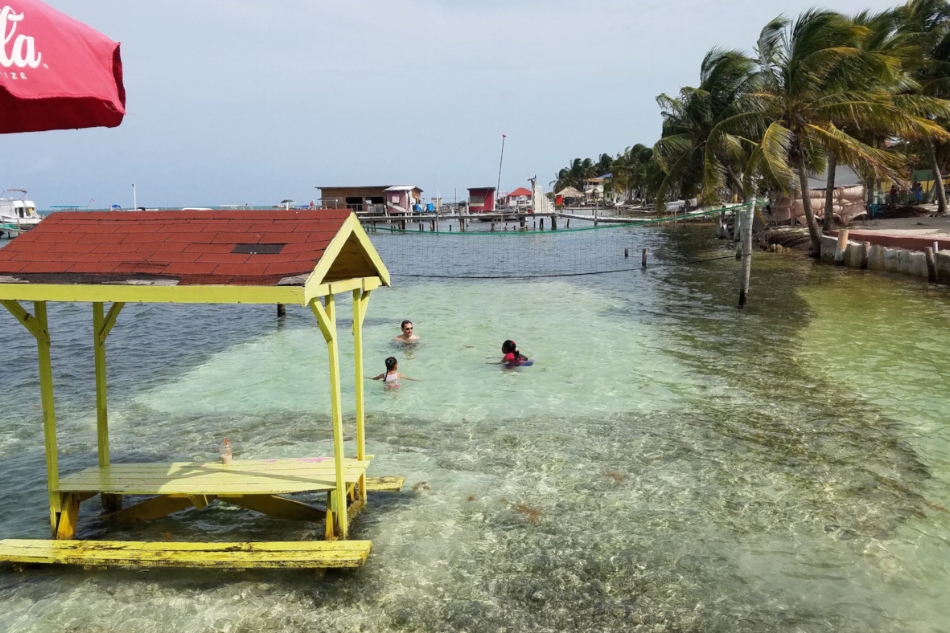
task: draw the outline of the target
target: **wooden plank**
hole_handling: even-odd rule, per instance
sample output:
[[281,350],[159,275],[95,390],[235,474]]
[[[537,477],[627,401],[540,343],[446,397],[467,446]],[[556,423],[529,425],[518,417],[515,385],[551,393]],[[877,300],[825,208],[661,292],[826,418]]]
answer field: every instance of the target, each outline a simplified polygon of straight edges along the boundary
[[189,497],[174,497],[163,495],[143,501],[104,516],[104,520],[120,523],[136,523],[154,520],[184,510],[194,508],[193,504]]
[[100,467],[107,467],[110,462],[107,403],[107,391],[105,345],[105,338],[103,334],[105,327],[104,305],[100,302],[93,302],[93,313],[94,357],[96,393],[97,423],[97,441],[98,463]]
[[118,316],[125,304],[124,302],[114,302],[105,318],[101,329],[97,330],[103,342],[105,341],[115,324]]
[[247,509],[271,516],[288,520],[293,520],[317,522],[323,522],[326,518],[326,512],[304,503],[294,500],[272,495],[246,495],[242,496],[219,496],[219,500]]
[[36,301],[34,305],[34,311],[37,327],[42,335],[36,337],[38,352],[38,364],[42,406],[44,423],[44,438],[48,485],[50,500],[50,512],[51,528],[54,533],[57,529],[59,519],[57,515],[59,496],[56,492],[59,481],[57,435],[52,372],[50,350],[51,345],[48,329],[47,307],[45,301]]
[[29,313],[15,300],[2,300],[0,303],[10,311],[13,316],[37,338],[44,338],[48,341],[49,337],[48,332],[38,324],[37,319]]
[[371,548],[371,541],[257,542],[206,543],[102,541],[61,540],[56,541],[7,539],[0,542],[0,561],[19,563],[57,564],[136,568],[163,567],[214,568],[220,569],[249,568],[353,568],[361,566],[369,555]]
[[[276,494],[336,489],[336,463],[330,460],[315,462],[311,459],[291,459],[287,460],[257,460],[253,462],[237,462],[227,465],[218,463],[114,464],[106,468],[90,468],[62,478],[56,490],[66,492],[102,492],[116,494]],[[345,483],[355,483],[365,472],[368,461],[344,460],[343,477]]]
[[[353,308],[354,367],[355,373],[356,417],[356,432],[357,460],[365,460],[365,411],[363,349],[363,325],[371,292],[360,289],[353,289]],[[365,491],[361,491],[361,495],[365,496]]]
[[400,492],[406,480],[405,476],[388,476],[384,477],[366,477],[366,487],[367,491],[382,492]]
[[[335,522],[336,535],[341,538],[346,539],[348,530],[348,522],[346,508],[346,482],[344,476],[344,458],[340,369],[337,331],[336,324],[336,307],[334,295],[330,294],[324,298],[328,322],[332,329],[333,335],[327,341],[329,357],[329,365],[331,396],[331,410],[333,431],[335,478],[335,490],[331,493],[332,503],[332,510],[335,514]],[[356,217],[351,215],[351,220]]]
[[78,495],[74,494],[67,494],[63,500],[55,533],[55,539],[72,539],[75,535],[78,518],[80,499]]
[[146,302],[155,303],[201,303],[206,304],[237,303],[306,305],[303,286],[238,286],[204,285],[161,286],[122,284],[49,284],[16,283],[12,284],[0,284],[0,300],[136,303]]

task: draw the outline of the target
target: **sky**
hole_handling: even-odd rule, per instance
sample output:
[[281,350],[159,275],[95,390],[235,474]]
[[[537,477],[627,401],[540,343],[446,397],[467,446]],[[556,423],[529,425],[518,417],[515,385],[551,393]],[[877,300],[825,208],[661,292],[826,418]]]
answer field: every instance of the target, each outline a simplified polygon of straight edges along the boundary
[[[272,205],[287,197],[303,204],[319,197],[318,186],[414,184],[424,189],[425,198],[464,199],[466,187],[496,185],[502,134],[506,134],[501,190],[524,186],[534,174],[546,187],[572,158],[615,154],[636,143],[652,145],[658,138],[661,120],[655,96],[698,83],[699,63],[711,46],[751,50],[763,24],[781,13],[792,16],[813,5],[806,0],[591,0],[569,2],[560,0],[338,0],[223,1],[49,0],[49,4],[121,42],[127,100],[127,115],[120,127],[8,135],[0,139],[0,187],[25,188],[41,210],[55,205],[132,206],[132,182],[139,206]],[[822,6],[846,13],[893,6],[878,0],[836,0]]]

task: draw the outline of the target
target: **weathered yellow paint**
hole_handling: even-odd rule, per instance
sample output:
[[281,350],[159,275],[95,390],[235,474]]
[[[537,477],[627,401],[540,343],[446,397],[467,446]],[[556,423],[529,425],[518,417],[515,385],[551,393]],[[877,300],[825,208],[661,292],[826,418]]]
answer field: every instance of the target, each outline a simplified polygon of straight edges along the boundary
[[354,289],[352,293],[353,299],[353,326],[354,348],[356,405],[356,433],[357,459],[361,461],[365,460],[365,416],[363,347],[362,330],[370,296],[370,291],[365,291],[361,289]]
[[98,330],[103,342],[105,341],[115,324],[118,316],[125,304],[122,302],[114,302],[105,317],[103,326],[101,330]]
[[[333,265],[336,258],[352,236],[358,243],[375,274],[381,281],[383,285],[390,286],[390,276],[388,271],[354,213],[344,223],[338,233],[327,247],[323,256],[305,284],[305,295],[307,302],[326,293],[319,293],[318,288],[324,281]],[[353,275],[362,277],[366,275]]]
[[369,491],[384,492],[400,492],[406,479],[404,476],[386,476],[382,477],[366,477],[366,489]]
[[[59,481],[58,492],[103,492],[115,494],[157,495],[196,495],[287,494],[337,489],[335,460],[325,457],[275,460],[238,460],[229,465],[213,462],[148,463],[144,464],[113,464],[106,468],[93,467],[64,477]],[[358,482],[370,463],[346,458],[343,463],[344,486]]]
[[38,333],[36,337],[38,350],[38,359],[41,400],[44,422],[44,434],[48,487],[50,499],[50,507],[51,529],[55,532],[58,523],[59,495],[54,492],[58,489],[59,478],[56,422],[50,349],[50,339],[48,331],[48,325],[47,306],[45,301],[36,301],[33,306]]
[[24,326],[37,338],[44,338],[48,343],[48,333],[40,327],[35,317],[27,312],[16,300],[2,300],[1,302],[17,319]]
[[325,304],[325,314],[327,318],[327,329],[333,333],[328,343],[331,396],[331,409],[334,443],[335,489],[332,494],[332,510],[335,514],[337,535],[341,538],[346,539],[348,531],[348,524],[346,508],[346,485],[343,466],[344,458],[341,392],[338,341],[336,323],[336,307],[334,295],[328,295],[324,298]]
[[193,507],[191,500],[186,496],[176,497],[163,495],[151,498],[115,512],[105,515],[104,519],[119,523],[136,523],[154,520]]
[[200,510],[206,507],[217,498],[213,495],[201,494],[193,494],[191,495],[186,495],[186,497],[191,503],[193,507]]
[[71,539],[75,536],[80,502],[79,496],[74,494],[67,494],[63,496],[58,523],[55,529],[55,533],[54,537],[57,539]]
[[107,406],[107,388],[106,373],[105,340],[103,333],[105,326],[104,308],[102,302],[93,302],[93,311],[94,354],[96,391],[98,463],[100,467],[107,467],[110,461],[109,448],[109,436]]
[[354,568],[362,565],[370,553],[371,541],[252,542],[199,543],[185,542],[144,542],[63,540],[59,541],[6,539],[0,542],[0,561],[27,564],[58,564],[129,568],[172,567],[229,569],[274,568]]
[[241,286],[185,285],[85,284],[57,284],[9,283],[0,285],[0,299],[38,301],[160,303],[193,303],[212,304],[229,303],[274,304],[279,303],[305,305],[303,286]]
[[[306,306],[313,298],[350,291],[360,280],[347,280],[324,284],[320,283],[309,284],[306,288],[299,286],[215,286],[205,285],[161,286],[122,284],[36,284],[30,283],[0,284],[0,302],[5,305],[19,301],[35,301],[39,300],[73,302],[152,303],[189,303],[212,304],[244,303],[251,304],[270,304],[279,303]],[[376,279],[378,285],[387,285],[374,276],[365,279]]]
[[313,300],[310,304],[312,310],[317,318],[318,324],[325,339],[328,344],[336,338],[336,332],[335,323],[330,321],[329,315],[323,305],[317,300]]
[[247,509],[282,519],[315,522],[323,522],[326,518],[326,512],[302,502],[273,495],[245,495],[241,496],[219,496],[220,501],[226,502]]

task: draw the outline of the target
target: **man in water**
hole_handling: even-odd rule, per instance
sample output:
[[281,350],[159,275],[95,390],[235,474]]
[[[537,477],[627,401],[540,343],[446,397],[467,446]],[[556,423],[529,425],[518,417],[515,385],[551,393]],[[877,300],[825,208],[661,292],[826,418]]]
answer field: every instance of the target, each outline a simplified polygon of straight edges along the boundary
[[397,336],[393,339],[394,342],[406,345],[412,345],[418,342],[421,339],[413,333],[413,323],[408,320],[404,320],[401,325],[402,334]]

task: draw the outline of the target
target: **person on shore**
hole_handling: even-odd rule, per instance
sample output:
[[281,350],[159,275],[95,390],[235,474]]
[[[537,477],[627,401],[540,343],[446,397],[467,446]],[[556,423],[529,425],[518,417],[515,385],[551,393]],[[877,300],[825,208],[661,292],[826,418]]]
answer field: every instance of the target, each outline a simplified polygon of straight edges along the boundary
[[914,184],[914,191],[915,201],[917,205],[921,205],[923,193],[922,189],[922,185],[919,181]]
[[390,389],[400,388],[400,379],[414,381],[418,380],[398,373],[398,360],[394,357],[389,357],[385,359],[386,371],[372,378],[372,380],[382,380],[385,388]]
[[507,369],[522,366],[528,366],[533,363],[527,357],[520,353],[516,343],[512,340],[505,340],[502,346],[502,351],[504,355],[500,364]]
[[890,203],[891,207],[896,206],[897,202],[898,194],[898,189],[896,184],[892,184],[889,194],[890,199]]
[[409,346],[414,345],[420,341],[420,337],[414,334],[414,327],[412,322],[408,320],[404,320],[401,325],[402,334],[396,336],[393,340],[393,342]]

